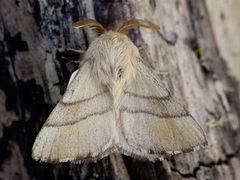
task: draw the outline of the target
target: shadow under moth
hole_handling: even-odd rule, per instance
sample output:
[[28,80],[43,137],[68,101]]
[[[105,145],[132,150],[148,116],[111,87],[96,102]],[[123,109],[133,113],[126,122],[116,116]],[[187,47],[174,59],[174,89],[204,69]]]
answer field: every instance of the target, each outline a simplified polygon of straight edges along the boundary
[[166,88],[161,83],[158,77],[143,62],[138,49],[125,34],[127,30],[137,26],[158,30],[159,27],[146,20],[142,20],[134,19],[126,22],[115,32],[112,31],[106,32],[102,25],[94,20],[90,19],[85,19],[72,24],[71,28],[80,28],[86,26],[91,26],[92,30],[101,34],[98,38],[93,41],[90,45],[84,56],[83,62],[80,68],[72,74],[66,91],[62,99],[57,105],[48,118],[38,135],[32,149],[32,157],[36,160],[44,161],[49,163],[95,161],[108,155],[113,152],[122,153],[137,159],[154,161],[158,159],[163,160],[165,156],[174,154],[190,152],[208,144],[203,130],[193,117],[180,105]]

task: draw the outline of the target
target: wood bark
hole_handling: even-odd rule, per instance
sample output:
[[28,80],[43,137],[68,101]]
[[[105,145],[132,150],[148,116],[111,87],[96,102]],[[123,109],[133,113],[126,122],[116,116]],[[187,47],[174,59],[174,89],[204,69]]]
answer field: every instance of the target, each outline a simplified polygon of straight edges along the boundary
[[[239,99],[240,89],[240,32],[240,0],[218,2],[211,0],[196,0],[176,1],[154,0],[102,1],[76,0],[63,1],[37,0],[0,0],[0,131],[0,179],[8,180],[17,179],[136,179],[147,179],[151,180],[164,179],[240,179],[240,157],[239,152],[240,138],[240,127],[239,123],[240,111]],[[65,48],[86,49],[96,36],[87,28],[77,30],[69,29],[72,23],[85,18],[97,19],[106,29],[115,29],[127,20],[135,18],[142,19],[147,19],[161,27],[160,32],[139,28],[129,31],[129,36],[137,46],[148,45],[141,53],[142,57],[152,67],[155,72],[168,71],[171,76],[160,77],[165,85],[191,113],[203,128],[207,135],[209,144],[207,148],[195,152],[173,156],[164,161],[148,162],[143,162],[118,154],[113,154],[95,163],[83,164],[77,164],[65,163],[54,165],[34,161],[31,157],[31,149],[36,136],[48,116],[63,94],[71,74],[78,66],[61,59],[61,55],[73,59],[82,59],[75,54],[66,50]]]

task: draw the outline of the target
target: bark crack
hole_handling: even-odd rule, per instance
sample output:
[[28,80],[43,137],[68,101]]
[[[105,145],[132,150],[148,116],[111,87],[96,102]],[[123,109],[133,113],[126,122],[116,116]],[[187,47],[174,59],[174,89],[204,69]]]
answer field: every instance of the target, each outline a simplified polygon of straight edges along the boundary
[[197,172],[201,169],[201,167],[211,168],[215,166],[216,165],[223,165],[223,164],[227,165],[229,164],[229,160],[235,157],[238,157],[240,150],[240,146],[239,149],[234,153],[228,154],[226,155],[226,159],[224,160],[219,159],[217,162],[211,162],[207,164],[200,162],[199,161],[199,165],[193,169],[193,173],[181,173],[180,170],[171,167],[171,171],[176,172],[182,177],[185,178],[197,178],[196,176]]

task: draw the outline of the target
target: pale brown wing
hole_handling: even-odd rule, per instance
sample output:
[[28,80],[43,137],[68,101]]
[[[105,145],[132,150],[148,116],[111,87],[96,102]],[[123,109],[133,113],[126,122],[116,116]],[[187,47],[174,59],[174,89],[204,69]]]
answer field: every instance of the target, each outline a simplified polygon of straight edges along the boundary
[[115,122],[112,107],[112,100],[108,91],[106,88],[99,84],[92,74],[91,69],[91,64],[87,61],[81,68],[81,69],[72,74],[71,81],[63,98],[54,109],[36,138],[32,151],[32,157],[36,160],[46,161],[50,163],[65,162],[67,161],[78,162],[86,160],[95,160],[101,157],[108,155],[114,144],[114,140],[116,137]]
[[153,73],[141,61],[137,61],[136,66],[137,70],[136,81],[129,85],[129,87],[124,92],[118,127],[118,131],[120,138],[120,151],[126,154],[140,158],[153,160],[158,159],[163,159],[164,155],[191,151],[207,144],[206,138],[202,129],[196,121],[175,99],[162,85],[159,81],[158,77]]

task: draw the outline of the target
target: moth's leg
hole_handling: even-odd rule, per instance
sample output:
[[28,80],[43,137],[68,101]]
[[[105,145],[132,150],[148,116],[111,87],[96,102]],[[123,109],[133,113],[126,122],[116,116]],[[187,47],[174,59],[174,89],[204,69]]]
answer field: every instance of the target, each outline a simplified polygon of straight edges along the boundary
[[[82,54],[86,52],[85,50],[78,50],[69,48],[65,50],[67,51],[71,51],[75,53]],[[72,60],[64,56],[61,56],[61,58],[66,60],[72,63],[82,63],[79,61]]]
[[79,63],[77,64],[82,63],[80,61],[72,60],[63,56],[61,56],[61,58],[68,61],[72,63]]
[[161,71],[163,72],[159,72],[156,74],[161,75],[169,75],[171,74],[167,71]]
[[[156,73],[159,75],[169,75],[169,72],[165,71],[161,72]],[[144,45],[139,47],[138,49],[139,51],[149,46],[146,44]]]
[[144,45],[139,47],[138,49],[139,51],[149,46],[146,44]]
[[169,71],[160,71],[156,73],[158,74],[156,75],[163,77],[164,77],[165,81],[165,84],[164,84],[167,89],[168,89],[171,94],[174,94],[174,89],[170,73]]
[[86,52],[86,50],[80,50],[69,48],[65,50],[67,51],[71,51],[77,53],[82,54]]

